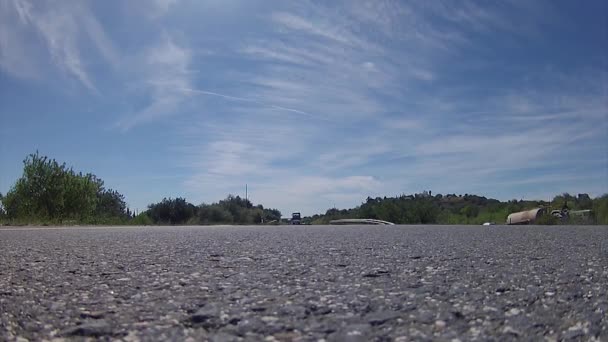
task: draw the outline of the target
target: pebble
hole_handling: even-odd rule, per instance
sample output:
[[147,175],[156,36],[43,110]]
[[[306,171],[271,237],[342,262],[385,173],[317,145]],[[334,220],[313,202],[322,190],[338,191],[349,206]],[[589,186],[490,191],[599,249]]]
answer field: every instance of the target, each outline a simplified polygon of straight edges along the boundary
[[438,330],[442,330],[446,327],[447,323],[445,321],[441,320],[437,320],[436,322],[435,320],[435,326]]
[[511,308],[508,312],[507,310],[506,316],[509,317],[519,315],[521,312],[521,310],[516,308]]

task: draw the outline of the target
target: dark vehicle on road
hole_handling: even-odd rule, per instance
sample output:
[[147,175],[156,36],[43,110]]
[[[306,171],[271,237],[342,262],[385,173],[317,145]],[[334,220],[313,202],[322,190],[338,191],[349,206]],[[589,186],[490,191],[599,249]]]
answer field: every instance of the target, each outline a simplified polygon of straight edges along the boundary
[[302,222],[301,218],[301,214],[298,212],[294,212],[296,213],[292,213],[292,217],[290,223],[293,225],[300,225]]

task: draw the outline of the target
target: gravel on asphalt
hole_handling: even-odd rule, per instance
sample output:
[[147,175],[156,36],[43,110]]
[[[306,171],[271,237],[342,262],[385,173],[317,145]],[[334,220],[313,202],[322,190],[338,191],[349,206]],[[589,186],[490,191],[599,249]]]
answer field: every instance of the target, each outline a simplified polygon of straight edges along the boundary
[[608,340],[608,226],[274,226],[210,227],[104,227],[52,229],[22,228],[0,228],[0,340],[84,340],[88,339],[134,341],[179,340],[237,341],[241,340],[310,341],[507,340]]

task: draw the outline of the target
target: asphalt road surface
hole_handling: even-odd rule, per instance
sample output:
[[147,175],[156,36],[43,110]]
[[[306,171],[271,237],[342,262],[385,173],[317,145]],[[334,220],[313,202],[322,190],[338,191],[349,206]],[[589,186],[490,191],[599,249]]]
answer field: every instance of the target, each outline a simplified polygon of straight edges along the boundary
[[95,338],[106,340],[203,340],[222,341],[245,340],[287,341],[294,340],[360,341],[375,340],[417,341],[432,340],[608,340],[608,227],[402,226],[276,226],[272,227],[203,227],[0,229],[0,340],[82,339]]

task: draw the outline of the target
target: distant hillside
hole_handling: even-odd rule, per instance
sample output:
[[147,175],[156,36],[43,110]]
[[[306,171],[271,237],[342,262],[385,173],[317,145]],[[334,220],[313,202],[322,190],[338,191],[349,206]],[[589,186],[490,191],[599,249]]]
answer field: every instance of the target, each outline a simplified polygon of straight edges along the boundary
[[561,209],[566,205],[572,210],[594,209],[596,224],[608,224],[608,194],[592,199],[586,194],[571,195],[566,193],[555,197],[551,202],[528,200],[512,200],[505,202],[476,195],[459,195],[453,194],[443,195],[439,194],[431,196],[427,191],[420,194],[386,197],[368,198],[361,205],[351,209],[330,209],[324,214],[304,218],[304,222],[314,224],[326,224],[335,219],[356,218],[368,218],[384,220],[400,224],[480,224],[487,222],[504,223],[509,213],[540,207],[546,207],[550,209]]

